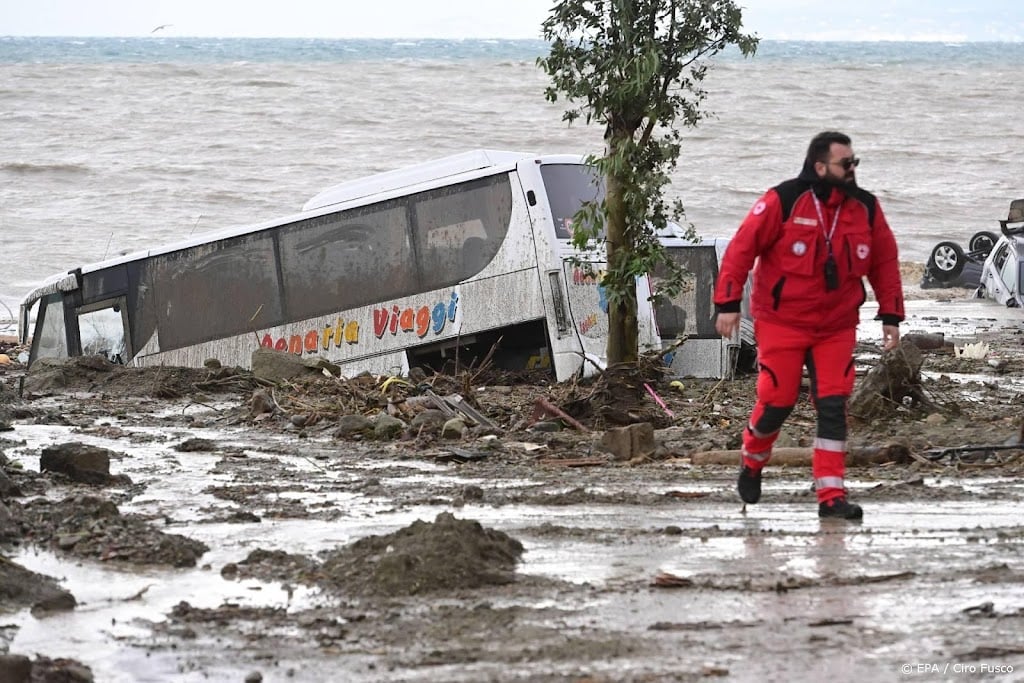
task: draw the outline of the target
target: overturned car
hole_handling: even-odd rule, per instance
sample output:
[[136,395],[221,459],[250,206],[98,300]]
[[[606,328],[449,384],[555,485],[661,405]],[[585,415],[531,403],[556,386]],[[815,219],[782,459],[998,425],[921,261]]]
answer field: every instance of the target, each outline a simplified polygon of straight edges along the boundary
[[1001,234],[985,231],[976,232],[968,242],[967,249],[952,241],[942,241],[935,245],[929,257],[921,283],[922,288],[951,287],[973,288],[978,298],[988,298],[1010,307],[1016,307],[1024,303],[1022,296],[1024,289],[1024,198],[1011,201],[1007,218],[999,221]]

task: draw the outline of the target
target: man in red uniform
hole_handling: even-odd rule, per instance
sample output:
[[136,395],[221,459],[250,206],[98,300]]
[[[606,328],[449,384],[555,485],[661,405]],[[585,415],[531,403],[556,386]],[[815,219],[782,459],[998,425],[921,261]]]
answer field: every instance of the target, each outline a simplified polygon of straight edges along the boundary
[[813,474],[820,516],[859,520],[863,514],[861,507],[848,501],[844,483],[847,425],[846,405],[855,380],[853,356],[860,308],[867,296],[862,279],[867,276],[878,302],[885,351],[899,344],[899,324],[905,316],[896,242],[876,197],[856,185],[855,169],[859,163],[847,134],[825,131],[811,140],[800,175],[771,189],[756,202],[726,249],[715,290],[716,330],[729,337],[738,329],[743,289],[750,270],[755,268],[751,300],[759,365],[756,402],[743,437],[743,458],[737,489],[744,503],[757,503],[761,493],[761,471],[768,461],[781,427],[797,401],[804,365],[809,370],[811,399],[817,412],[817,433],[814,443]]

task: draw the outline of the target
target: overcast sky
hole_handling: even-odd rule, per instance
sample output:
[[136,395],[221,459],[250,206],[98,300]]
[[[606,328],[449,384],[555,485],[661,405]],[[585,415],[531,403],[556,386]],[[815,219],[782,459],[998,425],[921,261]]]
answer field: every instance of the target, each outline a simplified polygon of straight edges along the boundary
[[[404,37],[471,38],[539,38],[539,26],[555,0],[0,0],[0,35],[75,36],[149,36],[157,26],[167,25],[156,33],[168,36],[389,38]],[[746,29],[768,39],[855,40],[1024,41],[1024,2],[1020,0],[859,0],[740,0]]]

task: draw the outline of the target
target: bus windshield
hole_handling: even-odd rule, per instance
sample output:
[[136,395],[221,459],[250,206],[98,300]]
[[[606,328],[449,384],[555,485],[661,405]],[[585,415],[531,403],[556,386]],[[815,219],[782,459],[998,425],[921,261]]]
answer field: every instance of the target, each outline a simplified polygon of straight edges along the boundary
[[556,236],[561,239],[571,239],[573,231],[573,218],[586,202],[603,202],[605,193],[603,179],[599,177],[593,167],[576,164],[546,164],[540,167],[549,203],[551,207]]

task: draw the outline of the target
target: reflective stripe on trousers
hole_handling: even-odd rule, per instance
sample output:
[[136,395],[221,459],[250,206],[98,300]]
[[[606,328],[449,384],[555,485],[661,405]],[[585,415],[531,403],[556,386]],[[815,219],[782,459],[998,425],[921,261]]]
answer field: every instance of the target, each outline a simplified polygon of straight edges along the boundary
[[827,489],[844,489],[844,479],[841,477],[826,476],[814,479],[816,490]]

